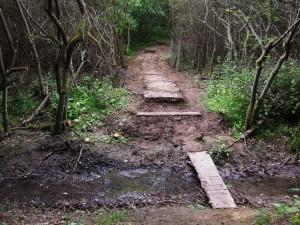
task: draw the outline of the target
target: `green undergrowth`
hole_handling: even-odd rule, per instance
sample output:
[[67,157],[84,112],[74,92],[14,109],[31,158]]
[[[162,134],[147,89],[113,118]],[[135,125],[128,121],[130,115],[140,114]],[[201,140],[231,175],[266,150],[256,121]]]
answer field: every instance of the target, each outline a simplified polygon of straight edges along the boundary
[[[128,91],[123,88],[114,88],[111,81],[107,79],[105,80],[92,80],[87,77],[80,85],[76,85],[72,90],[69,101],[68,110],[68,118],[72,121],[72,125],[74,129],[80,132],[84,132],[88,129],[102,125],[103,120],[107,117],[123,109],[126,105],[129,95]],[[57,93],[54,97],[54,102],[53,107],[56,107],[58,100],[58,96]]]
[[[235,66],[233,63],[228,62],[221,65],[218,65],[214,74],[215,79],[210,82],[207,95],[205,101],[207,108],[212,111],[222,113],[231,122],[235,136],[239,136],[243,132],[245,117],[248,105],[250,101],[251,88],[255,73],[255,69],[244,68]],[[298,118],[300,114],[300,105],[299,101],[300,97],[300,65],[298,61],[291,60],[283,66],[274,82],[271,90],[267,95],[262,104],[258,119],[283,120],[289,120],[292,118]],[[268,63],[263,71],[259,88],[259,93],[260,93],[272,70],[272,65]]]
[[[15,126],[16,125],[29,116],[30,116],[33,111],[37,108],[40,103],[40,99],[36,96],[35,90],[27,88],[28,87],[19,86],[21,87],[10,89],[8,101],[8,112],[11,126]],[[3,127],[1,122],[0,124],[0,133],[4,132],[3,131]],[[0,99],[1,105],[2,103],[2,95],[1,93]]]
[[283,203],[279,204],[275,204],[276,212],[278,217],[281,218],[283,217],[287,219],[287,224],[294,225],[300,225],[300,197],[295,195],[294,197],[294,201],[293,202],[289,204]]
[[286,142],[290,147],[292,152],[300,156],[300,132],[299,127],[294,124],[289,124],[281,122],[276,123],[278,124],[268,124],[263,130],[262,128],[258,130],[257,135],[259,137],[265,140],[271,140],[276,136],[282,136],[285,138]]
[[100,221],[99,225],[113,225],[122,223],[126,220],[127,216],[126,212],[124,211],[115,211],[117,212],[113,212],[105,214],[104,214],[100,220]]
[[261,209],[257,211],[256,218],[253,224],[258,225],[269,225],[274,224],[295,225],[300,225],[300,197],[296,195],[295,194],[293,201],[290,203],[277,203],[273,205],[273,208],[265,209]]
[[[88,76],[73,87],[70,95],[68,109],[68,117],[72,122],[73,129],[79,132],[85,132],[89,128],[93,128],[101,125],[104,119],[112,114],[121,110],[125,107],[129,96],[129,92],[123,88],[114,88],[111,81],[109,79],[99,80],[92,80]],[[10,121],[13,127],[32,114],[41,102],[41,100],[38,96],[38,86],[34,82],[31,88],[19,87],[10,91],[8,105],[8,109]],[[56,90],[56,84],[51,74],[46,75],[51,94],[51,103],[43,111],[40,121],[27,124],[27,128],[46,130],[51,129],[53,125],[58,101],[58,94]],[[0,132],[3,131],[2,123],[0,123]]]

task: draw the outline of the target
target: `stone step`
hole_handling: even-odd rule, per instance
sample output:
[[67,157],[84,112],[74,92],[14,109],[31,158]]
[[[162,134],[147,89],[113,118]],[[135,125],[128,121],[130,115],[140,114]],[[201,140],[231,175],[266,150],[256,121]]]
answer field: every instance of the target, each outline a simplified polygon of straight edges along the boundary
[[168,81],[166,78],[161,75],[145,75],[144,80],[145,82],[158,81]]
[[219,173],[210,155],[205,152],[198,152],[194,153],[188,153],[189,157],[198,175],[199,180],[200,178],[202,188],[204,189],[209,199],[210,203],[212,207],[217,209],[232,208],[236,208],[236,204]]
[[143,94],[146,101],[166,102],[183,102],[184,100],[184,99],[183,95],[179,92],[170,92],[151,90],[145,90]]
[[146,53],[155,53],[158,51],[156,49],[152,48],[147,48],[143,51]]
[[202,116],[200,112],[139,112],[138,111],[137,116]]
[[155,91],[160,91],[176,93],[180,91],[180,90],[174,82],[168,81],[147,81],[149,82],[145,82],[146,87],[148,90]]

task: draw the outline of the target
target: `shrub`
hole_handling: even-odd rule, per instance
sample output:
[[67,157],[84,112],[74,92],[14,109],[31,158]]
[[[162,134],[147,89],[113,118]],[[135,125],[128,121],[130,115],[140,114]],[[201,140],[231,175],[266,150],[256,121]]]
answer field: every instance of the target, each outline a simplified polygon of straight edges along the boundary
[[293,203],[289,204],[281,203],[283,204],[274,204],[275,207],[277,211],[278,216],[281,217],[288,217],[291,225],[300,225],[300,197],[298,196],[294,196],[295,199]]
[[243,130],[245,116],[250,97],[249,86],[251,85],[252,77],[251,71],[244,69],[240,69],[236,67],[232,66],[224,65],[220,65],[218,69],[217,79],[212,81],[211,82],[208,89],[208,93],[205,101],[207,106],[209,110],[222,113],[230,120],[233,125],[234,129],[239,132]]
[[[128,94],[126,90],[122,88],[113,88],[111,81],[107,80],[102,81],[98,80],[92,81],[88,78],[79,86],[74,87],[70,96],[68,108],[68,117],[73,123],[75,129],[84,131],[89,128],[100,125],[104,118],[121,109],[125,106]],[[57,104],[58,98],[57,94],[54,100]]]
[[126,212],[122,211],[118,211],[110,213],[104,215],[99,224],[100,225],[108,225],[119,224],[125,221],[125,220],[127,216]]
[[300,132],[298,131],[296,131],[294,135],[292,137],[291,150],[298,155],[300,155]]
[[256,218],[254,224],[257,225],[267,225],[271,224],[271,217],[270,212],[269,212],[266,210],[261,210],[263,211],[258,211],[256,215]]
[[[208,93],[205,101],[209,110],[222,113],[231,121],[235,132],[242,132],[243,130],[245,117],[248,105],[250,100],[251,88],[255,72],[255,69],[240,68],[235,66],[231,63],[226,63],[218,66],[215,73],[216,79],[211,82],[208,88]],[[298,75],[300,72],[300,66],[299,61],[291,60],[283,66],[274,82],[270,92],[267,95],[262,104],[258,119],[267,118],[272,119],[276,118],[285,119],[297,118],[300,114],[300,76]],[[266,64],[261,79],[266,81],[273,68],[272,64]],[[264,88],[260,85],[259,92]]]

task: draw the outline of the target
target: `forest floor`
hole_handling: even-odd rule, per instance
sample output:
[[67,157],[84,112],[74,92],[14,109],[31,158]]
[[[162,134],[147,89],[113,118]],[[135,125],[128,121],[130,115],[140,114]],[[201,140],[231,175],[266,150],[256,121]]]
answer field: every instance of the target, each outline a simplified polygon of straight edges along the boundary
[[[33,130],[19,131],[13,136],[0,143],[0,222],[5,221],[9,224],[71,224],[67,221],[75,221],[85,224],[163,224],[181,225],[190,224],[252,224],[255,218],[256,208],[268,207],[277,202],[289,202],[296,193],[291,191],[300,186],[300,166],[286,146],[286,140],[280,135],[275,135],[268,139],[254,139],[238,142],[230,135],[230,125],[223,116],[206,110],[203,101],[206,92],[207,78],[185,72],[175,72],[167,62],[168,45],[154,46],[156,53],[148,53],[141,51],[129,60],[125,87],[132,93],[127,109],[123,112],[107,118],[104,125],[89,133],[89,142],[79,141],[72,135],[64,137],[54,137],[47,133]],[[221,174],[239,207],[233,210],[210,210],[206,197],[188,158],[187,153],[194,151],[212,151]],[[154,102],[145,102],[143,98],[145,62],[149,68],[154,68],[176,83],[185,98],[185,103]],[[159,112],[177,111],[192,111],[201,112],[202,117],[186,117],[182,116],[164,117],[153,117],[137,116],[136,112]],[[108,212],[122,209],[126,210],[126,217],[119,221],[108,223],[100,223]],[[112,138],[107,144],[98,141],[104,135]]]

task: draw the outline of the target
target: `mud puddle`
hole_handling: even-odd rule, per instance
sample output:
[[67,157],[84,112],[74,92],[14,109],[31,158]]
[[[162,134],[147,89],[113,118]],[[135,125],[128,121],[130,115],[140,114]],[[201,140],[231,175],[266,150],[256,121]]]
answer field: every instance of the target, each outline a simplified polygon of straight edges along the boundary
[[[70,167],[67,162],[71,165],[70,154],[74,154],[74,147],[72,151],[57,155],[46,161],[41,164],[35,165],[35,173],[30,176],[22,176],[17,177],[11,176],[12,171],[17,171],[16,168],[21,162],[15,159],[5,159],[3,165],[10,169],[8,173],[3,174],[4,179],[0,183],[0,204],[6,201],[22,206],[30,205],[48,207],[61,207],[70,206],[88,207],[101,206],[112,207],[172,203],[176,204],[203,203],[206,199],[201,189],[200,184],[195,174],[191,168],[164,167],[146,168],[135,165],[125,164],[88,151],[83,152],[81,161],[83,165],[89,165],[87,160],[93,160],[92,167],[81,167],[75,172],[70,171]],[[29,154],[30,158],[39,158],[39,152]],[[20,159],[29,158],[23,155]],[[32,169],[33,165],[26,166]],[[62,159],[69,160],[63,162]]]
[[241,181],[236,181],[232,183],[235,189],[239,194],[247,199],[251,203],[255,205],[266,206],[270,206],[275,203],[284,202],[289,202],[293,200],[293,195],[300,195],[300,177],[269,177],[262,179],[249,179]]

